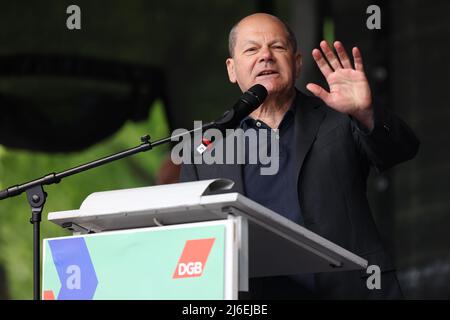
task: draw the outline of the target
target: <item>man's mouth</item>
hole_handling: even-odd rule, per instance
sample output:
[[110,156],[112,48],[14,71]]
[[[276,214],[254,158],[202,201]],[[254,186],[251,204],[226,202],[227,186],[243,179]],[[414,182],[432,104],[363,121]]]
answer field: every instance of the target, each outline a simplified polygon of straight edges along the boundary
[[278,72],[273,70],[264,70],[257,74],[257,77],[266,76],[278,74]]

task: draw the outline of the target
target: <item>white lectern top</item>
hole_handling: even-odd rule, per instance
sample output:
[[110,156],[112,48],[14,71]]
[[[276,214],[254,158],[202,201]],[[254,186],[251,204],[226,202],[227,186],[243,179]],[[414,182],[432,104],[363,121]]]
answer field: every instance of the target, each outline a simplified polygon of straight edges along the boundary
[[230,189],[234,185],[230,179],[213,179],[200,181],[93,193],[85,199],[79,210],[74,210],[49,213],[48,220],[74,231],[85,232],[99,232],[115,230],[198,222],[226,219],[231,215],[244,217],[248,222],[248,256],[250,277],[303,273],[339,271],[362,269],[367,268],[367,261],[301,226],[238,193],[210,194]]

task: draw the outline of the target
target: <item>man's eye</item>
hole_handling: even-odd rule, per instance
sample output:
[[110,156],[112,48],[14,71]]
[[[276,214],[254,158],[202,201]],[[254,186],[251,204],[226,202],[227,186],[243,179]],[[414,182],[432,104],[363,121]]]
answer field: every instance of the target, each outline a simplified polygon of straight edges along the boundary
[[249,53],[256,51],[256,48],[252,48],[254,47],[250,48],[249,48],[244,51],[245,52],[251,52]]
[[275,49],[284,50],[285,50],[285,47],[280,45],[276,45],[278,46],[274,46]]

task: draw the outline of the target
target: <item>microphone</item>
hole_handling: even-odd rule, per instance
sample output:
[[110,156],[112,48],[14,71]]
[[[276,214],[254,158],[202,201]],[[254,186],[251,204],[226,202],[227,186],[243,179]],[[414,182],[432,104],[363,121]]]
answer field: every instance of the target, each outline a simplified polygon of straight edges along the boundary
[[232,129],[238,126],[240,122],[243,119],[259,107],[263,103],[266,98],[268,93],[266,88],[260,84],[256,84],[247,90],[240,98],[232,108],[231,110],[226,111],[222,117],[218,119],[211,123],[211,127],[213,127],[223,131],[226,129]]

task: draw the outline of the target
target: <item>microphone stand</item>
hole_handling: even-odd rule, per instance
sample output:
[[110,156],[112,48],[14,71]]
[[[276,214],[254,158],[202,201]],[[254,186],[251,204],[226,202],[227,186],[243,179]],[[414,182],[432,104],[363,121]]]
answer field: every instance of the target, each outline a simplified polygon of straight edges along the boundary
[[58,184],[63,178],[83,172],[106,164],[138,153],[150,150],[159,145],[171,142],[173,138],[188,135],[200,130],[202,131],[215,126],[213,122],[178,135],[167,137],[151,143],[149,135],[141,137],[141,144],[137,146],[72,168],[58,173],[51,173],[37,179],[18,185],[13,186],[0,191],[0,200],[19,195],[26,191],[28,202],[31,208],[31,214],[30,223],[33,224],[33,294],[34,300],[40,300],[40,226],[43,208],[47,198],[47,193],[43,190],[43,185]]

